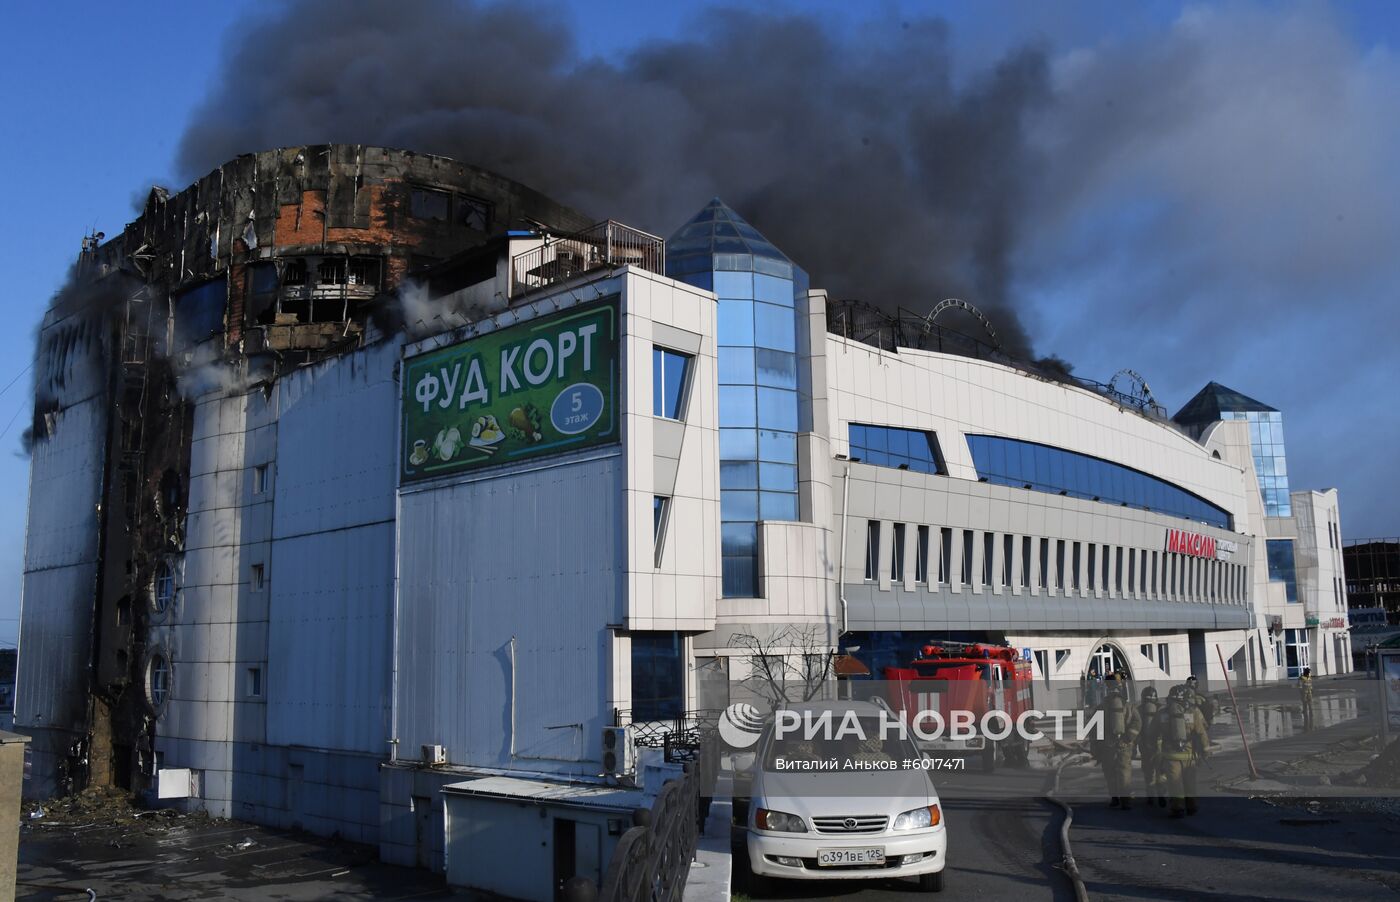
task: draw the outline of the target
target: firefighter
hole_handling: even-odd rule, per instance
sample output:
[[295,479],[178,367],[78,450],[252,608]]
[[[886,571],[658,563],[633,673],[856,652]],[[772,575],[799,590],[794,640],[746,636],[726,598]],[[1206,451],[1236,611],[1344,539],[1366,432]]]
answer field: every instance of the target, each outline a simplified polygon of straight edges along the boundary
[[1187,677],[1187,685],[1208,728],[1213,721],[1216,708],[1214,701],[1207,695],[1201,692],[1198,683],[1197,678],[1194,674]]
[[1313,694],[1313,682],[1310,667],[1304,667],[1300,676],[1298,687],[1301,701],[1303,720],[1303,727],[1305,731],[1311,731],[1314,727]]
[[1192,690],[1185,683],[1172,688],[1167,702],[1158,715],[1157,738],[1159,753],[1159,767],[1164,779],[1164,788],[1170,800],[1170,817],[1175,818],[1196,814],[1197,810],[1196,766],[1207,756],[1208,741],[1204,718],[1194,701]]
[[1157,690],[1151,685],[1144,687],[1140,695],[1139,714],[1141,729],[1137,743],[1146,790],[1145,794],[1149,805],[1155,800],[1159,807],[1165,807],[1166,801],[1162,785],[1162,776],[1159,769],[1158,718],[1160,707]]
[[1103,771],[1111,795],[1110,808],[1130,809],[1132,800],[1131,767],[1133,752],[1141,727],[1138,711],[1130,701],[1126,682],[1116,673],[1108,682],[1106,696],[1095,710],[1103,714],[1102,739],[1097,742],[1096,756]]

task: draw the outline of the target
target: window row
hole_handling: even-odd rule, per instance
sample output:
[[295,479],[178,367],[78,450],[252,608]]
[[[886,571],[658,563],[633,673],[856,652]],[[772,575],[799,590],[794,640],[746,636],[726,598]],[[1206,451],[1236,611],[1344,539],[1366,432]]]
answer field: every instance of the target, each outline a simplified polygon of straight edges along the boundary
[[933,475],[940,475],[946,472],[935,433],[926,431],[853,423],[849,425],[849,456],[852,460],[877,465],[911,470]]
[[[1091,593],[1116,597],[1151,597],[1204,602],[1244,603],[1248,594],[1247,568],[1240,564],[1151,549],[916,524],[892,523],[887,531],[882,520],[868,520],[866,526],[864,576],[866,582],[881,582],[886,576],[891,584],[911,583],[925,586],[1003,588],[1085,595]],[[890,554],[883,555],[883,542],[890,542]]]
[[1035,443],[989,435],[967,435],[967,441],[979,479],[987,482],[1132,507],[1206,523],[1225,529],[1232,528],[1231,517],[1227,511],[1169,482],[1127,467],[1087,455]]

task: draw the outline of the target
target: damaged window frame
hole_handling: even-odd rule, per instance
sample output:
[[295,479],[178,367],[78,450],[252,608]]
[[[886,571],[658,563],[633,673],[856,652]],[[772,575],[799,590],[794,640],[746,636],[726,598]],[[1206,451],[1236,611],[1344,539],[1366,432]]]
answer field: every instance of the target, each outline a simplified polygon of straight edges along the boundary
[[[256,305],[256,323],[265,326],[289,326],[344,322],[351,319],[351,302],[372,300],[382,289],[385,268],[382,256],[370,254],[309,254],[280,258],[278,284],[273,291],[275,302]],[[252,310],[258,299],[265,296],[265,288],[256,291],[249,276],[249,305]]]
[[415,184],[410,187],[409,213],[412,218],[427,221],[450,223],[484,233],[490,231],[494,217],[494,206],[489,201],[467,194],[427,184]]

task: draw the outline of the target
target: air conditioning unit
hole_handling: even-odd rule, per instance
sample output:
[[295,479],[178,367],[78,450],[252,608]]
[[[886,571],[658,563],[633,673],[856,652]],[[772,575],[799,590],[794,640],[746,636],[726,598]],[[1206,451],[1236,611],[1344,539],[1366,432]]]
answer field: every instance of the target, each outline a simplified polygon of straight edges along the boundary
[[604,727],[602,734],[602,761],[604,774],[616,776],[629,775],[635,772],[635,750],[630,727]]
[[447,749],[442,745],[422,745],[422,758],[425,764],[431,766],[447,764]]

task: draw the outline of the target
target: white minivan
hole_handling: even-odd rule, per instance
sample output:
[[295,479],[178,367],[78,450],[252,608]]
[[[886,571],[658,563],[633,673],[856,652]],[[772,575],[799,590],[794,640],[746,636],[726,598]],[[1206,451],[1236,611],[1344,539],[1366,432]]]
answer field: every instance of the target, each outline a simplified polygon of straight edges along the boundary
[[[787,706],[767,726],[758,742],[752,770],[746,844],[754,877],[799,880],[917,878],[921,890],[936,892],[942,890],[946,855],[946,824],[929,772],[918,765],[922,756],[910,740],[880,728],[885,711],[874,703],[859,701],[819,701]],[[798,719],[805,726],[778,736],[775,729],[780,719],[787,725]],[[844,723],[849,727],[852,718],[859,722],[859,730],[835,730]],[[820,725],[814,732],[805,729],[808,722]]]

